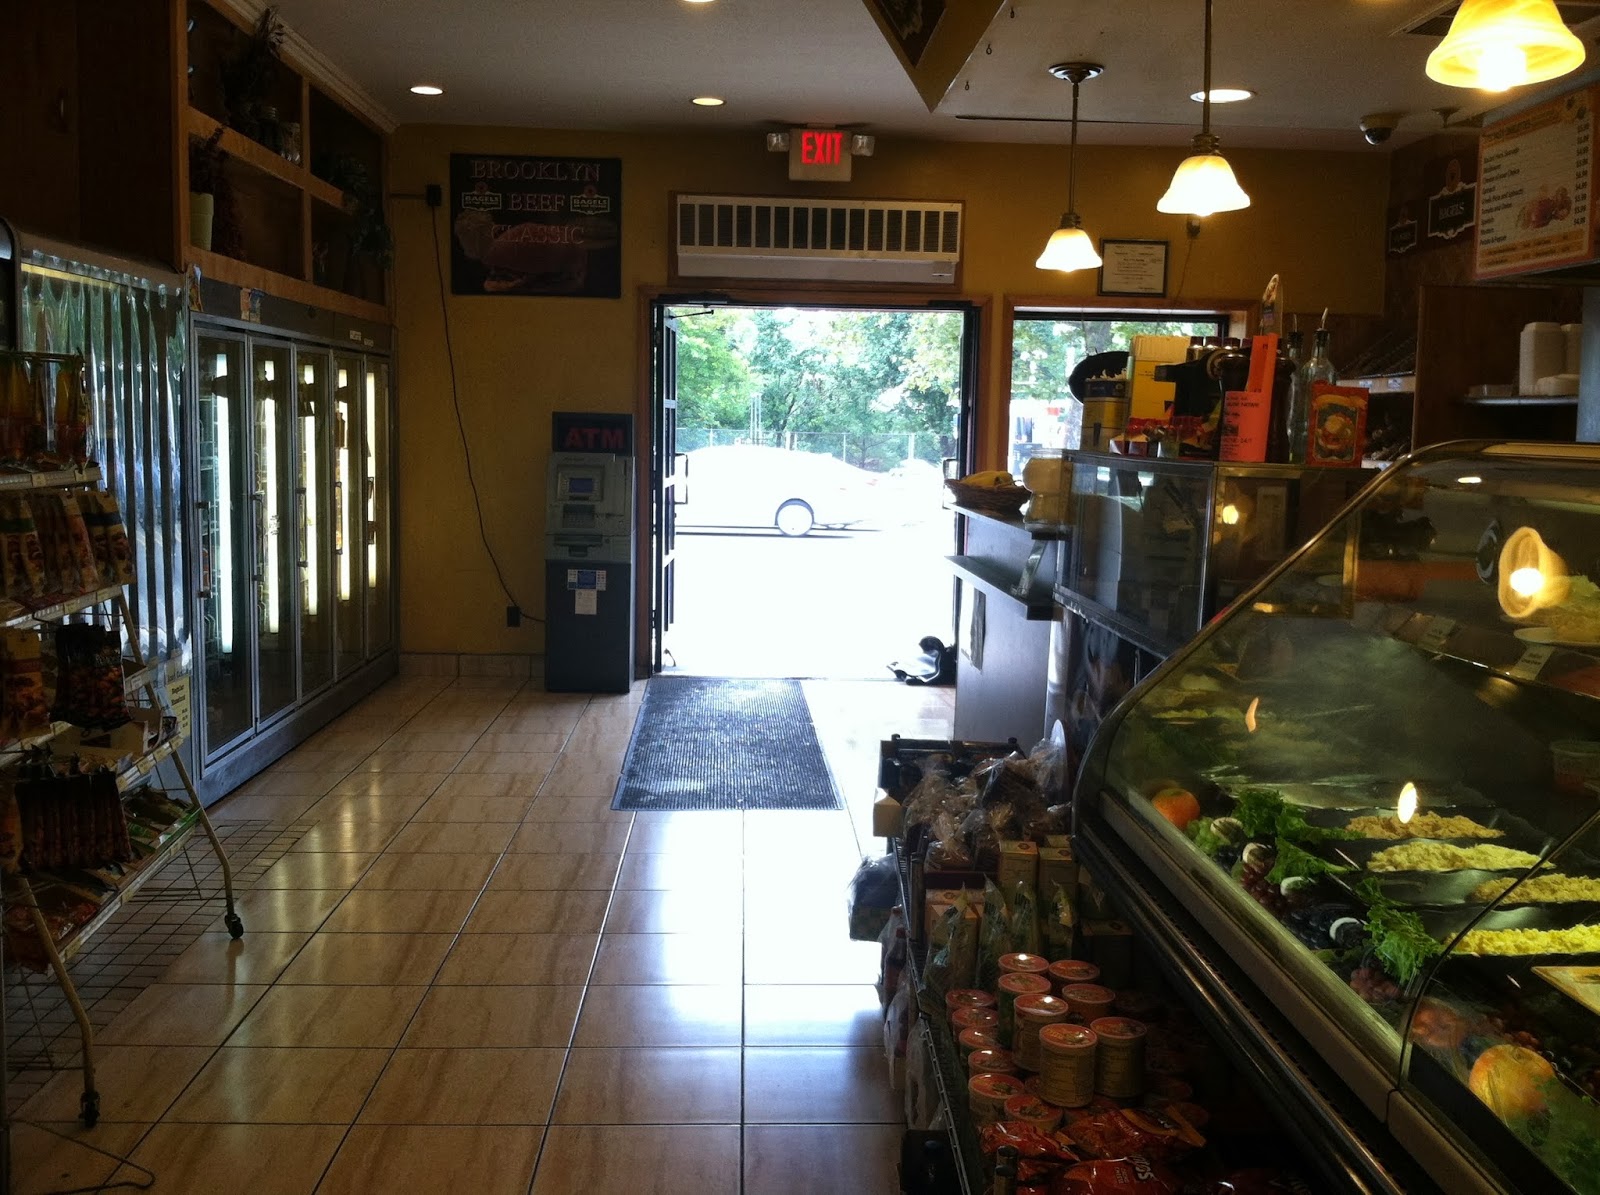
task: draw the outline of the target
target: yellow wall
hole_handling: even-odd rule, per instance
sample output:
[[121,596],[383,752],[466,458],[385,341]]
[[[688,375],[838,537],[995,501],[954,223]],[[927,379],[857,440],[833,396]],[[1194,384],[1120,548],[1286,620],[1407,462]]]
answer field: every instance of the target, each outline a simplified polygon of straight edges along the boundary
[[[1032,263],[1064,206],[1066,152],[1063,147],[960,144],[879,139],[877,157],[857,160],[852,184],[788,184],[784,156],[766,153],[756,133],[664,136],[407,125],[392,140],[391,187],[396,194],[420,194],[427,183],[446,183],[451,151],[617,157],[623,160],[623,296],[620,300],[471,297],[448,298],[461,402],[488,533],[522,608],[542,613],[542,502],[551,410],[633,411],[637,393],[638,287],[666,283],[669,194],[676,191],[960,200],[966,204],[963,293],[992,299],[997,316],[1005,295],[1093,297],[1097,276],[1045,274]],[[1228,153],[1253,207],[1209,220],[1194,247],[1181,294],[1177,290],[1186,247],[1183,218],[1158,214],[1154,206],[1182,152],[1172,149],[1085,147],[1078,152],[1078,207],[1092,236],[1166,239],[1173,243],[1169,291],[1181,298],[1257,299],[1272,272],[1282,274],[1290,309],[1378,314],[1383,299],[1383,220],[1387,189],[1387,160],[1379,155],[1240,151]],[[448,222],[415,199],[394,199],[390,209],[396,240],[402,649],[415,652],[537,652],[543,649],[542,627],[505,628],[503,597],[479,539],[450,400],[430,218],[436,219],[448,283]],[[1006,372],[998,321],[983,364],[991,394],[999,395]]]

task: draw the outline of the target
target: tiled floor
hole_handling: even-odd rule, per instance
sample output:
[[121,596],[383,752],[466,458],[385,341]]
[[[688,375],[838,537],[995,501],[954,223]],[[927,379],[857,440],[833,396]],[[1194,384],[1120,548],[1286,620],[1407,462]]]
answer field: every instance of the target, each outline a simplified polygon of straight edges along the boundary
[[[878,740],[887,736],[948,737],[951,693],[878,682],[806,682],[818,730],[848,812],[617,814],[608,807],[643,687],[626,697],[564,697],[514,682],[416,677],[386,687],[217,807],[214,815],[256,853],[241,870],[246,938],[233,944],[217,920],[198,939],[189,913],[131,912],[129,927],[168,926],[158,981],[100,1007],[102,1125],[90,1132],[74,1126],[79,1077],[59,1074],[23,1105],[20,1115],[148,1166],[160,1191],[306,1195],[442,1191],[546,1195],[620,1190],[692,1195],[894,1192],[901,1111],[886,1082],[875,993],[876,947],[845,937],[844,887],[869,839]],[[15,1190],[25,1194],[104,1182],[116,1163],[22,1123],[14,1129]]]

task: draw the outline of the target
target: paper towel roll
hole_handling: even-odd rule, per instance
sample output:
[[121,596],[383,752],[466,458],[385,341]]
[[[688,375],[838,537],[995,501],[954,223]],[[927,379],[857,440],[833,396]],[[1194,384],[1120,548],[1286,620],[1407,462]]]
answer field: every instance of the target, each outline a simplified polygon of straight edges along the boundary
[[1536,394],[1539,379],[1564,373],[1566,358],[1566,338],[1559,323],[1537,321],[1528,323],[1522,331],[1519,343],[1519,394],[1528,395]]
[[1565,374],[1580,374],[1582,335],[1583,324],[1574,323],[1561,325],[1565,339]]

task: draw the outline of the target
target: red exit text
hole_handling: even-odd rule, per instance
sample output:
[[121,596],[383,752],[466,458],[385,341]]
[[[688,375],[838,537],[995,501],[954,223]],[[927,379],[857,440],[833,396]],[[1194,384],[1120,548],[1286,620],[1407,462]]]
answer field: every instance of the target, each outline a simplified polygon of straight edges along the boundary
[[838,131],[818,130],[802,130],[801,135],[801,162],[807,165],[837,165],[843,160],[844,133]]

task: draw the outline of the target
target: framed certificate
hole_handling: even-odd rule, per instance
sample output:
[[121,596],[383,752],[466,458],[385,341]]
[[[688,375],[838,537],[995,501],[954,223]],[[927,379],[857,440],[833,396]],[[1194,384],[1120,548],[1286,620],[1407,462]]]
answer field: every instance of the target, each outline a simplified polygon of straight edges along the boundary
[[1103,296],[1166,296],[1169,242],[1164,240],[1106,239],[1101,240],[1102,265],[1099,272],[1098,293]]

